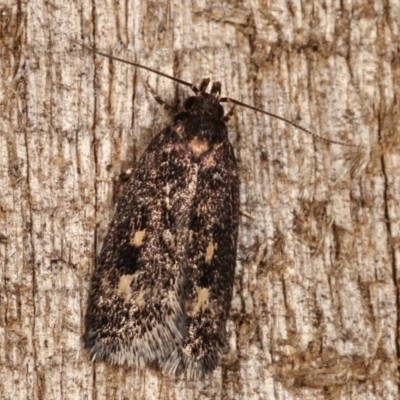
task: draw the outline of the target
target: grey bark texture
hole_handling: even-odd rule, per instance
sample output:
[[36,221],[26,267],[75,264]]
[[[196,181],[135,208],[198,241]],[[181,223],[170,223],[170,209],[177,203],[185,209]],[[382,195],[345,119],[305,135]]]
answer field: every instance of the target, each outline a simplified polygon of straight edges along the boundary
[[[399,113],[400,68],[400,5],[399,1],[254,1],[218,3],[210,1],[191,2],[145,1],[0,1],[0,399],[398,399],[399,387],[400,166]],[[143,85],[146,79],[169,104],[190,94],[188,89],[168,80],[95,55],[70,43],[71,38],[197,84],[205,77],[221,81],[224,94],[292,120],[326,138],[351,144],[346,146],[325,143],[282,122],[237,106],[228,127],[239,163],[241,182],[241,208],[254,216],[254,220],[241,217],[234,295],[228,329],[230,349],[213,375],[204,381],[194,382],[164,377],[152,370],[137,371],[89,362],[82,345],[83,320],[90,278],[119,193],[118,176],[137,161],[153,136],[168,123],[168,118]]]

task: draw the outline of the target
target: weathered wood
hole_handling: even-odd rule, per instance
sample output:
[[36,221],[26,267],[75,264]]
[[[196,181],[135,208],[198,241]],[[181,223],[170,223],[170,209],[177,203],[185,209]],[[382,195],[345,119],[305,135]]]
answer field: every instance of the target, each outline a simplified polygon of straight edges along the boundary
[[[129,1],[125,2],[27,2],[11,4],[4,0],[0,2],[0,367],[0,399],[185,399],[189,398],[348,399],[398,399],[399,293],[400,182],[399,173],[400,7],[398,2],[268,2],[231,4]],[[175,381],[149,370],[141,372],[89,362],[81,344],[83,321],[89,281],[118,193],[116,177],[139,158],[151,138],[169,121],[142,82],[147,79],[169,103],[189,95],[188,89],[167,80],[94,55],[71,44],[70,37],[198,84],[205,76],[222,82],[224,94],[288,118],[327,138],[350,143],[357,147],[327,145],[281,122],[236,106],[229,128],[239,161],[241,180],[241,207],[256,219],[241,218],[238,266],[229,328],[230,350],[220,368],[206,382]]]

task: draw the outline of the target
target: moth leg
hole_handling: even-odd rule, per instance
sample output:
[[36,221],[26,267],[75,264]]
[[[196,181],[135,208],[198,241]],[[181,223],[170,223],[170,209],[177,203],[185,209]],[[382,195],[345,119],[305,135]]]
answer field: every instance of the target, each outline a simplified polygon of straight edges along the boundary
[[174,105],[170,105],[165,102],[155,91],[149,84],[148,81],[144,81],[144,83],[146,87],[152,95],[157,102],[158,103],[167,111],[170,113],[175,114],[177,111],[179,104],[179,99]]
[[222,119],[224,122],[228,122],[230,118],[234,113],[234,110],[236,105],[234,104],[232,108],[229,111]]

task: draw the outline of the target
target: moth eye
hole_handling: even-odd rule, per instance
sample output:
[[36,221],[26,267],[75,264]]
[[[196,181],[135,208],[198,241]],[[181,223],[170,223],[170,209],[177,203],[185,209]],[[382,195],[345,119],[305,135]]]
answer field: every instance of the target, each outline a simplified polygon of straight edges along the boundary
[[187,98],[184,103],[184,107],[187,111],[188,110],[193,106],[196,99],[197,98],[193,96],[188,98]]

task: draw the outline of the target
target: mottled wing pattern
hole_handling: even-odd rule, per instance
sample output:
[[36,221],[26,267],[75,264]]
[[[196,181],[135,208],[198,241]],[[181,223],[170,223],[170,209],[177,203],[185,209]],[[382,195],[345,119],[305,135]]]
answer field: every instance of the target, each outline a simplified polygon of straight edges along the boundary
[[171,128],[167,128],[153,139],[136,168],[117,209],[104,243],[92,281],[85,323],[86,327],[84,341],[92,360],[105,360],[115,364],[126,363],[140,368],[152,361],[161,359],[178,347],[186,335],[186,324],[183,305],[185,278],[182,268],[187,257],[187,244],[189,233],[188,223],[196,191],[197,165],[191,163],[191,153],[176,133]]
[[182,347],[178,348],[167,357],[162,364],[165,371],[172,373],[179,373],[184,371],[189,378],[200,377],[215,369],[226,343],[225,328],[231,302],[236,259],[239,207],[239,182],[236,161],[232,147],[227,138],[223,142],[217,145],[210,151],[203,154],[199,161],[196,196],[193,205],[193,211],[190,221],[189,238],[187,248],[187,283],[185,295],[185,306],[187,330]]

